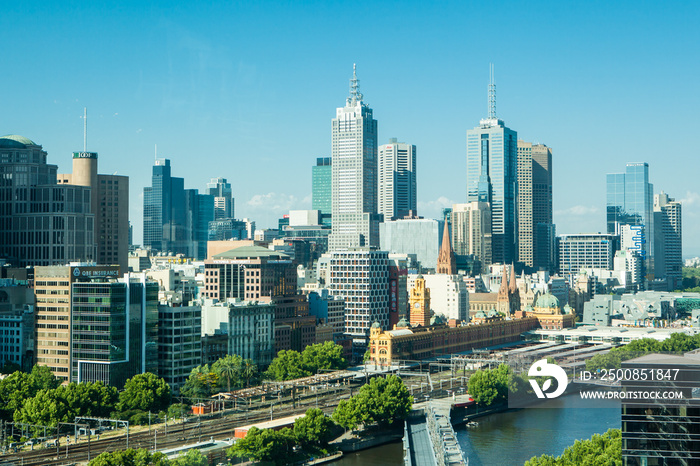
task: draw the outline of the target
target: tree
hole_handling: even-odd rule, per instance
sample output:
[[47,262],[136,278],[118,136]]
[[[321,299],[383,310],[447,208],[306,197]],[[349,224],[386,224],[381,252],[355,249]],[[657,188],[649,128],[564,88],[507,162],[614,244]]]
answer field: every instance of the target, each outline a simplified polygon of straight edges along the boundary
[[245,387],[247,388],[250,384],[251,380],[257,380],[258,376],[258,367],[251,359],[247,359],[243,361],[241,377],[245,380]]
[[216,361],[212,366],[212,372],[217,375],[219,380],[226,380],[227,383],[226,388],[229,393],[231,390],[231,382],[233,381],[235,387],[240,386],[242,369],[242,358],[237,355],[228,355]]
[[169,466],[172,464],[163,453],[158,452],[152,453],[145,449],[129,449],[110,452],[104,452],[89,462],[87,466]]
[[186,454],[175,459],[171,461],[172,466],[208,466],[209,462],[207,458],[197,449],[189,449]]
[[192,369],[190,375],[179,392],[191,400],[194,400],[204,398],[211,396],[210,388],[205,383],[207,378],[202,375],[212,373],[208,364],[202,366],[198,366]]
[[117,400],[117,390],[113,387],[106,387],[101,382],[89,383],[73,383],[53,389],[42,389],[32,398],[27,399],[14,414],[14,422],[24,422],[34,424],[55,426],[59,422],[72,422],[76,416],[107,417],[114,408]]
[[345,429],[355,429],[359,423],[359,417],[357,413],[356,406],[352,398],[349,400],[341,400],[332,415],[332,419],[339,425]]
[[170,403],[171,394],[169,385],[162,379],[151,373],[147,373],[139,374],[127,380],[123,390],[120,394],[117,410],[121,412],[137,409],[136,410],[157,412],[167,409]]
[[292,350],[281,350],[271,363],[266,373],[266,377],[273,380],[282,381],[295,379],[311,375],[311,373],[303,368],[303,361],[302,356],[299,352]]
[[327,445],[332,438],[333,434],[332,432],[334,424],[332,420],[328,417],[318,408],[308,409],[304,417],[296,419],[294,423],[293,432],[297,440],[303,447],[312,446],[318,447]]
[[293,449],[296,444],[296,440],[290,428],[285,428],[278,431],[270,429],[259,429],[253,426],[243,439],[238,440],[227,452],[230,456],[235,456],[243,458],[248,458],[256,462],[265,461],[274,462],[275,465],[286,465],[294,462],[295,454]]
[[72,413],[68,405],[66,398],[60,392],[65,391],[65,388],[60,387],[52,390],[41,390],[33,398],[27,399],[19,410],[14,412],[14,421],[40,425],[56,426],[58,422],[66,422],[70,419],[72,420],[75,416],[70,417]]
[[574,445],[566,448],[562,455],[556,458],[549,455],[544,455],[540,457],[534,457],[527,461],[524,466],[596,466],[600,465],[615,466],[621,466],[622,462],[621,447],[622,447],[621,436],[621,431],[618,429],[611,429],[602,435],[594,434],[589,440],[577,440]]
[[379,377],[374,378],[367,384],[363,385],[355,398],[355,413],[360,416],[360,420],[363,424],[376,423],[382,426],[390,426],[396,421],[404,420],[410,412],[413,401],[407,388],[399,377],[391,374],[385,378]]
[[318,373],[321,370],[334,370],[345,369],[347,366],[347,362],[343,356],[343,347],[330,341],[319,344],[308,345],[302,352],[302,362],[304,370],[314,374]]
[[56,377],[47,366],[35,365],[32,369],[31,374],[34,384],[37,390],[46,389],[51,389],[58,388],[61,384],[61,380]]
[[26,400],[30,399],[36,395],[36,387],[30,374],[19,372],[15,372],[0,381],[0,408],[2,418],[8,420],[12,419],[13,413],[18,412]]
[[513,378],[510,368],[506,364],[501,364],[497,369],[478,370],[469,378],[468,389],[469,393],[477,403],[486,406],[502,403],[507,400],[509,386],[521,387],[522,383]]

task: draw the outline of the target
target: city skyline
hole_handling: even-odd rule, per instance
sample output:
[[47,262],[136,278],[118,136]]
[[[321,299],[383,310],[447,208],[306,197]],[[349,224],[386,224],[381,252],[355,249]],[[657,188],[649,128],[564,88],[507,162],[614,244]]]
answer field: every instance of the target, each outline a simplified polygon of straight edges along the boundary
[[[417,211],[427,218],[438,218],[442,207],[465,202],[465,132],[486,114],[487,64],[494,62],[499,93],[497,114],[525,140],[547,144],[555,153],[554,218],[558,234],[605,232],[605,175],[630,162],[648,162],[651,182],[684,205],[684,256],[700,255],[700,248],[689,242],[700,233],[700,196],[694,186],[692,165],[684,171],[670,161],[694,160],[689,137],[666,138],[656,130],[661,120],[673,117],[675,133],[691,135],[699,120],[694,111],[700,99],[690,86],[698,67],[676,44],[696,44],[699,33],[689,27],[698,17],[698,5],[661,10],[661,5],[630,9],[631,2],[606,7],[606,18],[599,17],[596,7],[537,3],[502,13],[486,6],[446,4],[441,9],[417,4],[339,4],[331,6],[204,6],[195,12],[179,7],[167,11],[156,3],[149,10],[127,2],[118,9],[85,8],[77,11],[57,5],[33,12],[23,5],[9,6],[0,34],[12,47],[8,52],[8,62],[19,63],[28,56],[44,71],[30,75],[9,70],[4,95],[7,110],[0,121],[3,134],[20,134],[40,143],[61,174],[69,171],[73,151],[82,146],[83,106],[91,112],[87,150],[100,152],[101,172],[130,176],[130,212],[137,243],[141,243],[142,191],[148,184],[156,143],[159,157],[172,159],[177,175],[185,177],[186,188],[204,189],[210,178],[223,177],[231,182],[238,217],[254,218],[260,227],[272,227],[286,210],[311,207],[310,169],[317,157],[331,156],[327,124],[339,99],[345,97],[350,66],[356,61],[367,101],[380,122],[378,144],[386,144],[392,136],[416,145],[421,154]],[[367,16],[367,24],[378,32],[338,54],[324,37],[340,27],[349,11]],[[396,35],[396,27],[378,28],[388,15],[425,33],[413,38]],[[387,58],[412,61],[411,74],[397,77],[385,64]],[[34,21],[51,24],[51,28],[24,33]],[[682,99],[668,97],[671,84],[685,90]],[[488,35],[491,46],[476,50],[470,45]],[[294,118],[280,118],[282,108],[294,109]],[[439,171],[444,165],[454,166],[443,180]],[[594,38],[589,31],[604,31]],[[78,72],[88,66],[91,73]]]

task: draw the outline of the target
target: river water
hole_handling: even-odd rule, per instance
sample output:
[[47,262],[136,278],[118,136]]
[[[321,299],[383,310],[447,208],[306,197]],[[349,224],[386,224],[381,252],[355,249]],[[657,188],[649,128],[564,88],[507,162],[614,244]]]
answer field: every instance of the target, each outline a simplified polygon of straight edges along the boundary
[[[588,439],[595,433],[603,433],[611,428],[620,428],[620,411],[619,404],[612,403],[610,408],[586,408],[586,401],[574,394],[555,400],[560,408],[528,408],[515,411],[495,414],[477,419],[478,426],[469,428],[461,426],[455,428],[458,440],[464,453],[469,459],[469,466],[521,466],[532,457],[547,454],[558,456],[578,439]],[[348,455],[334,464],[345,466],[397,466],[402,464],[402,443],[394,443]]]

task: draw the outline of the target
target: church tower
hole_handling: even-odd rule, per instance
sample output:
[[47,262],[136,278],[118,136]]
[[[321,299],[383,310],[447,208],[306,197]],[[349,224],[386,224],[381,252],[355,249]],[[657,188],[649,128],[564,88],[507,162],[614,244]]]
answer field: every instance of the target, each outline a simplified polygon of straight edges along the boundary
[[511,271],[509,287],[510,303],[510,310],[511,314],[515,312],[520,310],[521,306],[520,293],[517,285],[515,269],[514,265],[511,265]]
[[506,316],[509,316],[511,312],[511,297],[507,275],[507,266],[504,264],[501,283],[497,295],[497,306],[496,310],[502,313]]
[[451,246],[448,226],[448,222],[445,222],[442,243],[437,262],[437,274],[445,274],[454,275],[457,273],[456,268],[456,259]]

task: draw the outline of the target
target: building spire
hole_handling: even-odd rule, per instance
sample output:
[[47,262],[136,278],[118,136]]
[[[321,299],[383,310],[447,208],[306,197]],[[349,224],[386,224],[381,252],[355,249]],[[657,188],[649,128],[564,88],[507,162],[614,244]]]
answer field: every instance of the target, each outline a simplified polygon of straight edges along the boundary
[[491,62],[490,67],[490,77],[488,89],[488,119],[496,119],[496,94],[495,75],[494,66]]
[[452,275],[456,274],[456,259],[450,243],[449,226],[448,222],[445,220],[444,226],[443,239],[437,262],[437,274],[448,274]]
[[353,105],[357,102],[362,102],[363,96],[360,92],[359,80],[356,74],[356,64],[353,64],[353,76],[350,81],[350,95],[347,100],[348,104]]

